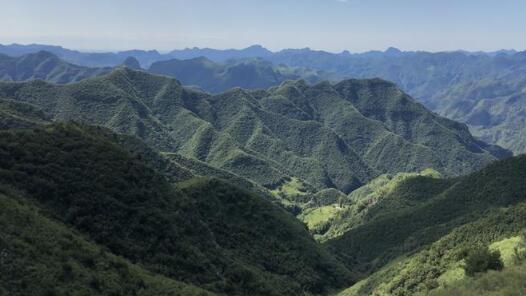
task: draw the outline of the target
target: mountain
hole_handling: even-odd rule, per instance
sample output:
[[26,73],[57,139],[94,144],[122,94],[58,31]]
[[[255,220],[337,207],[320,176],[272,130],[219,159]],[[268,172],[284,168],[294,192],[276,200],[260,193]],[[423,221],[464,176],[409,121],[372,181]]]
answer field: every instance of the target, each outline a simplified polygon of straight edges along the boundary
[[448,114],[449,118],[468,123],[473,134],[489,143],[496,143],[517,153],[526,153],[526,79],[524,74],[513,73],[500,78],[490,79],[462,83],[441,92],[434,97],[438,98],[433,101],[434,107],[440,114]]
[[67,63],[63,61],[56,56],[46,51],[40,51],[36,53],[24,55],[19,57],[11,57],[0,54],[0,80],[9,81],[23,81],[39,79],[61,84],[78,81],[91,77],[102,75],[111,71],[111,68],[93,68],[83,67]]
[[[476,246],[483,246],[500,251],[505,267],[522,278],[515,264],[521,264],[523,248],[521,244],[526,245],[526,237],[521,237],[521,233],[526,227],[526,156],[519,156],[493,163],[480,171],[461,177],[446,179],[434,177],[417,176],[400,181],[380,198],[371,203],[366,203],[362,208],[361,221],[343,233],[329,240],[325,243],[337,256],[361,281],[340,295],[426,295],[430,290],[447,288],[469,280],[464,274],[465,259]],[[503,286],[491,288],[487,284],[484,289],[507,289]],[[358,217],[352,215],[336,223]],[[368,199],[368,195],[363,195],[364,201]],[[496,276],[489,274],[486,279]]]
[[222,50],[206,48],[188,48],[180,50],[172,50],[169,54],[172,58],[181,59],[192,59],[202,57],[206,57],[211,60],[215,62],[225,62],[231,59],[258,58],[265,58],[270,56],[274,53],[259,45],[254,45],[243,49],[238,50],[236,49],[230,49]]
[[2,264],[4,272],[0,278],[0,289],[11,295],[26,295],[29,290],[40,295],[83,291],[91,295],[106,295],[110,290],[115,295],[150,295],[159,293],[168,295],[210,295],[201,289],[224,295],[318,295],[348,284],[348,272],[311,238],[304,226],[291,215],[268,200],[220,180],[194,177],[182,182],[171,183],[150,164],[151,156],[130,153],[114,139],[121,137],[102,128],[69,123],[48,125],[31,129],[0,131],[0,177],[1,228]]
[[292,68],[283,66],[279,67],[274,67],[272,63],[260,59],[238,60],[230,60],[224,64],[220,64],[203,57],[185,60],[179,60],[175,59],[156,62],[152,64],[148,71],[151,73],[170,76],[178,79],[182,84],[190,86],[195,86],[209,92],[215,93],[222,92],[235,87],[239,87],[249,89],[268,88],[280,84],[286,80],[292,80],[303,78],[311,82],[318,82],[327,75],[321,72],[316,72],[301,68]]
[[2,187],[0,191],[0,245],[2,249],[2,276],[0,276],[0,294],[5,295],[21,296],[26,295],[65,295],[69,294],[102,295],[109,293],[116,295],[167,295],[210,296],[215,294],[199,288],[150,272],[142,267],[107,251],[107,249],[90,241],[73,229],[42,213],[42,209],[33,202],[17,193],[7,191]]
[[[451,119],[467,123],[475,134],[490,143],[501,145],[518,153],[525,153],[523,138],[525,123],[521,105],[525,100],[520,98],[524,87],[520,79],[526,75],[526,57],[524,53],[504,52],[493,54],[458,52],[441,52],[437,53],[419,52],[401,52],[394,49],[390,49],[383,53],[351,55],[332,54],[307,50],[279,52],[268,58],[271,62],[300,67],[308,66],[313,69],[326,71],[340,77],[370,78],[377,77],[394,82],[402,89],[434,111]],[[485,116],[491,123],[487,126],[473,123],[472,117],[480,118]]]
[[135,57],[131,56],[127,58],[126,58],[123,63],[122,65],[130,68],[136,70],[141,70],[141,67],[139,62]]
[[[280,84],[284,81],[302,78],[312,83],[331,78],[330,74],[320,71],[314,71],[303,68],[295,68],[282,65],[276,67],[270,62],[258,59],[231,60],[223,64],[213,62],[206,58],[202,57],[188,60],[178,60],[174,59],[156,62],[149,68],[149,72],[173,77],[178,79],[185,85],[209,92],[217,93],[236,87],[251,89],[266,88]],[[99,68],[78,66],[66,62],[49,52],[41,51],[16,57],[0,55],[0,80],[9,81],[25,81],[39,79],[55,83],[64,84],[102,75],[111,72],[112,68]],[[136,70],[142,70],[140,63],[135,57],[129,56],[118,66],[124,66]]]
[[334,188],[347,193],[383,173],[413,172],[433,168],[446,175],[458,175],[473,171],[498,158],[508,155],[506,151],[473,139],[466,126],[435,115],[401,91],[394,84],[381,80],[349,80],[333,85],[326,82],[311,86],[303,81],[291,81],[267,90],[251,91],[236,89],[217,95],[212,95],[185,88],[176,80],[126,68],[120,68],[107,75],[66,85],[55,85],[39,81],[23,83],[0,83],[0,97],[37,106],[56,121],[74,120],[108,127],[119,133],[137,136],[159,151],[173,152],[245,178],[271,190],[292,184],[295,179],[310,193],[329,188]]
[[216,62],[222,63],[232,59],[239,59],[259,57],[264,58],[272,55],[272,52],[258,45],[254,45],[241,50],[233,49],[221,50],[206,48],[190,48],[179,50],[174,50],[170,52],[162,54],[155,50],[130,50],[115,52],[83,52],[64,48],[60,46],[37,44],[22,45],[18,44],[0,45],[0,53],[15,57],[37,52],[42,51],[50,52],[54,54],[68,62],[89,67],[114,67],[123,64],[124,60],[131,56],[137,59],[143,67],[149,67],[153,62],[172,59],[191,59],[205,56]]
[[[493,52],[474,52],[462,51],[444,52],[404,51],[391,47],[384,51],[372,51],[361,53],[333,53],[308,49],[287,49],[272,53],[259,45],[240,50],[192,49],[177,50],[164,54],[154,51],[133,50],[115,53],[85,53],[47,45],[15,45],[0,46],[0,53],[16,56],[46,50],[69,62],[82,65],[97,66],[120,66],[128,56],[133,56],[146,68],[159,61],[152,72],[173,76],[204,91],[219,92],[234,86],[249,88],[263,88],[273,85],[278,85],[285,79],[303,78],[310,82],[325,80],[337,81],[348,78],[380,78],[394,82],[403,90],[435,112],[454,120],[467,123],[474,135],[489,143],[501,145],[517,154],[524,153],[526,148],[523,140],[524,116],[521,105],[524,100],[516,99],[522,92],[521,82],[516,80],[526,74],[526,53],[509,50],[504,50]],[[510,96],[500,96],[498,107],[492,107],[496,97],[480,97],[490,87],[501,93],[510,92]],[[271,71],[262,61],[257,62],[261,67],[245,61],[261,58],[275,65]],[[472,118],[480,118],[487,117],[491,124],[472,124]],[[201,80],[196,76],[192,76],[194,72],[205,73],[205,80]],[[229,66],[229,59],[238,59],[237,66]],[[175,58],[192,61],[167,61]],[[204,61],[203,56],[215,62]],[[474,111],[467,109],[473,107]]]
[[132,56],[139,60],[141,64],[148,66],[155,61],[171,58],[169,56],[162,55],[155,50],[131,50],[114,53],[115,52],[82,52],[80,51],[67,49],[60,46],[45,45],[39,44],[22,45],[18,44],[4,45],[0,45],[0,53],[10,56],[16,57],[41,51],[49,52],[70,63],[87,67],[114,67],[123,64],[126,58]]

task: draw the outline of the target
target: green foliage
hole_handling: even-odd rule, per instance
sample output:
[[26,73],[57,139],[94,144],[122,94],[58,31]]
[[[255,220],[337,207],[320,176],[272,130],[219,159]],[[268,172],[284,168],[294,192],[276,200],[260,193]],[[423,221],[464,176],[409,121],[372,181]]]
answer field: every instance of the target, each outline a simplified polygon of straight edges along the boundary
[[[365,223],[382,216],[386,216],[416,206],[416,204],[423,202],[427,196],[444,189],[448,186],[448,182],[436,179],[441,175],[437,172],[431,169],[427,169],[419,173],[400,173],[393,175],[385,174],[378,177],[361,187],[355,190],[345,197],[340,200],[339,209],[331,218],[320,233],[319,240],[324,241],[338,237],[351,230]],[[416,196],[412,184],[419,183],[421,196]],[[430,175],[433,178],[417,178]]]
[[5,193],[0,193],[0,249],[0,294],[16,296],[31,295],[131,295],[201,296],[214,295],[199,288],[148,272],[143,268],[115,255],[85,239],[82,235],[51,218],[45,216],[40,209],[21,196],[4,188]]
[[457,277],[458,269],[462,270],[460,261],[474,245],[485,245],[517,235],[526,225],[526,206],[524,192],[526,192],[526,157],[519,156],[494,163],[483,170],[465,177],[448,180],[433,179],[421,177],[408,179],[398,186],[389,197],[383,199],[378,205],[397,199],[401,202],[419,201],[399,211],[382,211],[374,218],[327,243],[349,269],[355,272],[357,278],[365,278],[358,288],[348,291],[346,295],[367,295],[375,293],[393,295],[403,295],[424,294],[438,285],[442,285]]
[[21,128],[26,128],[44,124],[49,122],[50,118],[39,109],[32,105],[24,103],[8,100],[0,99],[0,129]]
[[526,294],[526,262],[519,265],[510,267],[500,271],[489,271],[478,276],[465,278],[465,279],[456,282],[442,289],[438,289],[431,292],[430,295],[435,296],[463,295],[470,296],[477,296],[481,295],[488,296],[499,296],[503,295],[518,296]]
[[[103,129],[88,127],[77,124],[55,124],[36,129],[0,132],[0,184],[21,191],[44,213],[63,227],[72,228],[111,253],[131,261],[156,274],[223,294],[232,295],[287,295],[320,294],[348,283],[348,271],[336,261],[310,237],[304,226],[292,216],[269,201],[221,181],[191,179],[176,189],[157,171],[145,164],[144,160],[154,163],[155,157],[129,153],[137,148],[129,147],[128,152],[119,146],[119,142],[129,143]],[[75,273],[75,265],[64,268],[66,276]],[[40,242],[33,239],[28,247],[40,248]],[[103,284],[97,279],[94,288]],[[52,280],[42,280],[49,285]],[[168,171],[178,169],[169,166]]]
[[63,86],[50,85],[39,81],[24,83],[0,83],[0,96],[33,104],[57,120],[75,120],[86,123],[102,125],[120,133],[137,136],[159,151],[179,154],[186,158],[197,160],[247,179],[261,186],[273,188],[294,177],[306,184],[310,184],[314,192],[332,187],[347,194],[382,173],[414,172],[430,167],[447,175],[456,175],[473,171],[495,159],[486,146],[473,139],[465,127],[435,115],[396,88],[393,84],[379,80],[348,80],[335,85],[326,83],[310,86],[304,81],[287,82],[278,87],[252,92],[236,89],[215,96],[182,87],[176,80],[126,68],[119,68],[110,74]]
[[485,272],[488,270],[501,270],[504,265],[502,261],[500,251],[490,251],[488,247],[477,247],[469,251],[469,252],[465,260],[465,264],[464,268],[467,276],[473,276],[477,273]]

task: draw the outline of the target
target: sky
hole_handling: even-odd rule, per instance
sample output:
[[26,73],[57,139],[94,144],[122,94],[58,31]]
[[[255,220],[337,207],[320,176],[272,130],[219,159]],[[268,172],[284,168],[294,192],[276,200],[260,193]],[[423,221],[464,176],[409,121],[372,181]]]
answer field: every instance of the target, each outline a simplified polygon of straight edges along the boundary
[[473,51],[491,51],[501,49],[526,50],[526,0],[88,0],[0,0],[0,44],[18,43],[23,44],[35,43],[59,45],[72,49],[93,50],[157,49],[163,51],[188,47],[243,48],[257,43],[275,51],[286,48],[309,48],[336,52],[347,50],[354,52],[383,49],[392,46],[405,50],[418,50],[437,51],[462,49]]

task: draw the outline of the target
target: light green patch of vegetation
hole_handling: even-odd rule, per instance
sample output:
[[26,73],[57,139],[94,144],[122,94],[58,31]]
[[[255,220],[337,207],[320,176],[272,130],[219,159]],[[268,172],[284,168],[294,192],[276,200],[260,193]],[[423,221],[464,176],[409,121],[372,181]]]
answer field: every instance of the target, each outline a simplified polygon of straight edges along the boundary
[[392,195],[397,196],[396,194],[392,194],[403,182],[411,178],[421,177],[426,176],[435,179],[441,178],[441,174],[432,169],[427,169],[419,173],[399,173],[394,175],[384,174],[374,179],[370,182],[352,192],[346,197],[341,199],[339,203],[341,209],[333,215],[328,223],[318,237],[322,241],[335,238],[342,235],[348,231],[380,215],[386,215],[390,212],[394,212],[399,211],[405,208],[414,206],[419,201],[415,199],[410,200],[406,199],[393,198],[390,200],[383,200],[388,198]]
[[308,193],[306,188],[304,184],[300,179],[296,177],[292,177],[287,181],[282,184],[276,188],[270,191],[274,196],[286,199],[294,199],[295,197],[302,196],[306,195]]
[[335,215],[342,209],[337,205],[327,205],[329,206],[324,206],[316,208],[308,209],[305,210],[297,217],[302,221],[307,224],[307,227],[311,230],[315,229],[321,225],[328,222],[335,217]]
[[505,266],[511,266],[516,263],[517,257],[526,252],[526,246],[525,242],[524,237],[520,236],[516,236],[492,243],[489,247],[491,250],[495,250],[500,252],[503,261]]
[[443,273],[437,278],[438,285],[441,287],[446,287],[451,285],[456,282],[465,278],[465,271],[463,265],[464,264],[461,260],[458,264],[454,264],[450,267]]
[[526,295],[526,262],[522,262],[521,264],[505,268],[503,271],[489,271],[478,276],[474,277],[467,277],[464,279],[451,284],[444,288],[438,289],[431,291],[430,295],[435,296],[449,296],[453,295],[480,296],[503,296],[501,295],[517,296]]

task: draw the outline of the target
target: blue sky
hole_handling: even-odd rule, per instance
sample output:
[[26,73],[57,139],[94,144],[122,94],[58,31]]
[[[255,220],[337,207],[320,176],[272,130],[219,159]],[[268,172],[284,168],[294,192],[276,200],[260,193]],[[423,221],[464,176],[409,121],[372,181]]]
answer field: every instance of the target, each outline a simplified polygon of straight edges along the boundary
[[428,50],[433,51],[463,49],[470,50],[494,50],[504,48],[526,49],[526,0],[88,0],[0,0],[0,43],[36,43],[55,44],[77,49],[118,50],[135,48],[167,50],[188,47],[240,48],[255,44],[260,44],[273,50],[308,47],[337,52],[346,49],[357,52],[394,46],[407,50]]

